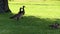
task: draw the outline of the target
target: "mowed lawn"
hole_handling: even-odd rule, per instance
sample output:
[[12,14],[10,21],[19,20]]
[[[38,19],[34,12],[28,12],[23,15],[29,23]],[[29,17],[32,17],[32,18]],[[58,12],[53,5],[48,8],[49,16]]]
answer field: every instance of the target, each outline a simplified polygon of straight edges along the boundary
[[[3,14],[1,14],[0,17],[0,34],[60,34],[60,29],[51,29],[49,28],[49,24],[55,23],[56,20],[58,24],[59,22],[60,24],[60,5],[59,4],[60,2],[27,2],[29,3],[25,2],[18,2],[20,3],[16,2],[11,2],[10,1],[9,6],[12,12],[12,14],[7,14],[9,13]],[[13,19],[9,19],[10,15],[11,17],[13,13],[14,14],[18,13],[20,7],[23,6],[23,5],[27,6],[25,8],[25,13],[24,18],[19,20],[20,21],[17,21]]]

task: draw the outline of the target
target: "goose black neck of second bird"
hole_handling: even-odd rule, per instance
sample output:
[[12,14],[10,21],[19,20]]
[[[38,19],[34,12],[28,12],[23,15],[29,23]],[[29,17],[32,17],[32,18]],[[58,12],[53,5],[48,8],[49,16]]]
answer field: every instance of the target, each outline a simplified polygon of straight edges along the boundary
[[21,6],[19,11],[18,14],[24,12],[25,14],[25,9],[24,11],[25,6],[22,7]]

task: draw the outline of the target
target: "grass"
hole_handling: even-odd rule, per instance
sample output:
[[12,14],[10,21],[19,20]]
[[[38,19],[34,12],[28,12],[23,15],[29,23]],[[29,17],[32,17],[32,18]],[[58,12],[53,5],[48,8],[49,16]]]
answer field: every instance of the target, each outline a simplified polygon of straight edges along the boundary
[[34,3],[36,2],[29,3],[31,2],[27,3],[25,2],[23,3],[9,3],[9,6],[12,11],[13,14],[14,14],[18,13],[19,9],[22,5],[23,5],[27,6],[25,8],[25,12],[26,12],[23,19],[21,19],[18,21],[11,19],[8,18],[13,15],[6,13],[7,14],[1,14],[0,17],[0,34],[60,34],[60,29],[51,29],[47,26],[50,24],[55,23],[56,20],[59,24],[60,22],[60,14],[59,10],[60,12],[60,7],[59,2],[56,2],[56,5],[55,2],[50,3],[52,2],[45,3],[47,2],[43,3]]
[[[11,3],[13,4],[9,3],[9,5],[12,11],[12,13],[18,13],[19,9],[22,5],[23,5],[27,6],[25,7],[26,13],[26,15],[30,15],[39,16],[44,17],[47,18],[45,17],[52,18],[60,18],[60,14],[59,16],[60,12],[60,7],[59,2],[42,2],[44,3],[40,2],[42,3],[37,2],[39,3],[33,2],[27,2],[29,3],[26,2],[22,3]],[[13,8],[14,8],[14,9],[13,10]],[[17,9],[16,10],[16,8],[17,8]],[[54,10],[54,11],[53,12],[53,10]],[[34,14],[35,14],[36,15],[34,15]]]

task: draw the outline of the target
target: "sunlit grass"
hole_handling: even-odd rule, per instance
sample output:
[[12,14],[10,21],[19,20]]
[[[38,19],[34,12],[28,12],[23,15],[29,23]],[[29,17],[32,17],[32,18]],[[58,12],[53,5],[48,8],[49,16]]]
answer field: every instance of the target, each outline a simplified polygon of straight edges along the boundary
[[[24,3],[13,3],[13,4],[12,3],[9,3],[10,8],[12,10],[12,13],[15,13],[15,14],[18,13],[19,9],[23,5],[27,6],[25,7],[25,11],[26,13],[25,13],[26,15],[38,16],[38,17],[40,16],[40,17],[42,17],[42,18],[60,18],[60,15],[59,15],[60,14],[60,5],[58,4],[57,3],[59,3],[59,2],[53,2],[51,3],[51,2],[48,2],[49,3],[45,2],[45,3],[40,3],[38,2],[38,3],[34,2],[31,3],[31,2],[26,3],[25,1]],[[56,4],[55,4],[56,3]]]

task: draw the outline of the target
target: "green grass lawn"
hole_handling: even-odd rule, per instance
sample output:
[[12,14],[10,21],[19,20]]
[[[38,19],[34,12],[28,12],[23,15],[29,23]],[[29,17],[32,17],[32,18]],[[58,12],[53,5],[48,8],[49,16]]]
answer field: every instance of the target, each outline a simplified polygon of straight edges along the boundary
[[40,2],[35,3],[37,2],[30,2],[26,3],[28,2],[23,2],[19,3],[11,2],[13,3],[9,3],[9,6],[13,14],[14,14],[18,13],[19,9],[22,5],[23,5],[27,6],[25,8],[25,12],[26,12],[23,19],[21,19],[18,21],[11,19],[8,18],[13,15],[6,13],[8,14],[1,14],[0,17],[0,34],[60,34],[60,29],[51,29],[47,26],[50,24],[55,23],[56,20],[59,24],[60,20],[60,3],[59,5],[60,2],[42,2],[44,3]]

